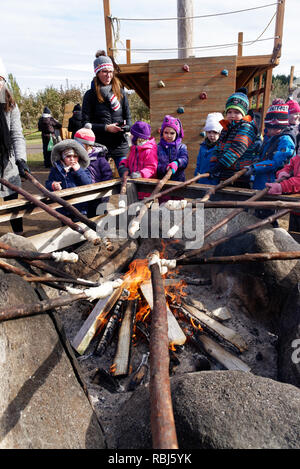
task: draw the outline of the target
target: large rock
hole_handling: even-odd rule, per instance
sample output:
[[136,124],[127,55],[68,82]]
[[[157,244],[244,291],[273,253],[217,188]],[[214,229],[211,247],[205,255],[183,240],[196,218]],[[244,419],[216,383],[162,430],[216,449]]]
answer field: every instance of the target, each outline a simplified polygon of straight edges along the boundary
[[[171,383],[174,414],[178,440],[180,449],[267,449],[300,448],[300,392],[296,387],[274,381],[267,378],[258,377],[250,373],[235,371],[205,371],[197,373],[192,373],[173,378]],[[116,430],[118,437],[118,449],[152,448],[151,437],[149,399],[149,387],[138,388],[116,419]]]
[[[0,323],[0,448],[5,449],[57,449],[105,448],[105,443],[101,428],[79,382],[49,313],[39,315]],[[40,301],[36,291],[20,277],[13,274],[0,273],[0,307]],[[30,249],[24,238],[13,237],[14,247]],[[1,237],[6,243],[13,240],[6,237]]]
[[[215,287],[228,295],[239,298],[250,313],[257,319],[270,324],[277,329],[281,310],[290,292],[298,283],[300,279],[300,260],[279,261],[273,261],[245,263],[230,265],[219,264],[212,267],[212,282]],[[299,245],[289,234],[286,230],[281,228],[269,229],[265,228],[254,231],[230,240],[217,247],[214,252],[214,256],[228,256],[249,253],[284,251],[299,251]]]

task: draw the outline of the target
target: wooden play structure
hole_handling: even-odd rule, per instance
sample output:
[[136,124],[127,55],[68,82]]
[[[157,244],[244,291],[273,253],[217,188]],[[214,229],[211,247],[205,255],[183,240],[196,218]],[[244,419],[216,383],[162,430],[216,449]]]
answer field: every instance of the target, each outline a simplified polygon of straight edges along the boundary
[[[150,109],[150,117],[153,135],[158,138],[158,130],[164,114],[170,114],[181,119],[185,133],[184,141],[187,145],[189,151],[190,159],[187,176],[191,177],[194,172],[199,146],[203,139],[201,133],[207,114],[211,112],[223,112],[225,103],[229,95],[241,87],[247,87],[249,100],[255,111],[260,112],[260,126],[262,131],[264,118],[270,102],[270,95],[272,80],[272,69],[278,65],[281,54],[285,0],[280,0],[277,5],[276,20],[273,49],[270,55],[243,56],[243,32],[238,32],[238,40],[237,55],[231,56],[203,57],[191,57],[180,59],[151,60],[143,63],[131,63],[130,39],[126,41],[126,48],[127,64],[118,64],[120,69],[118,76],[124,86],[129,89],[134,89],[139,96]],[[107,52],[109,56],[114,56],[113,41],[113,35],[109,0],[103,0]]]

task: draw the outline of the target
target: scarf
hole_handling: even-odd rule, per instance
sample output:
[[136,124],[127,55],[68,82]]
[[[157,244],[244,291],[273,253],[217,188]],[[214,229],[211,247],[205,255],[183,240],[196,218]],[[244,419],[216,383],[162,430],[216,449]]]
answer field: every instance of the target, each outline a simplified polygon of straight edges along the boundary
[[3,177],[4,169],[6,168],[9,158],[11,145],[11,141],[9,129],[8,127],[4,109],[5,104],[0,104],[0,173],[1,177]]
[[116,111],[120,109],[120,103],[116,95],[113,93],[111,85],[107,85],[105,86],[101,86],[101,93],[105,100],[106,99],[108,101],[113,111]]

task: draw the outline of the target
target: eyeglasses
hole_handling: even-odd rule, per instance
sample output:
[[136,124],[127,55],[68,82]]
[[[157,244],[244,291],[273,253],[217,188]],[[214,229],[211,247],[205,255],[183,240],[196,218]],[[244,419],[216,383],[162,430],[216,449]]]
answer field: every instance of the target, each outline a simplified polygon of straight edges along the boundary
[[113,71],[104,70],[100,70],[100,72],[107,75],[110,74],[112,75],[113,73]]

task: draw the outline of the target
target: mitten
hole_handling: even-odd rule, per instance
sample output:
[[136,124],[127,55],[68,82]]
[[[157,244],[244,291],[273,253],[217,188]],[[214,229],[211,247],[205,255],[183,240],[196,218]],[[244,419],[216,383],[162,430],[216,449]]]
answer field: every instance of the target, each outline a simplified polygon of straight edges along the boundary
[[15,160],[18,167],[19,173],[22,178],[26,178],[25,170],[26,171],[30,173],[30,170],[25,160],[21,159]]
[[278,175],[277,180],[276,178],[276,182],[279,182],[286,179],[290,177],[290,174],[284,171],[281,171]]
[[266,183],[266,187],[270,187],[269,188],[268,194],[278,195],[282,194],[282,187],[280,183],[276,183],[276,182],[274,183]]
[[175,174],[178,168],[178,162],[176,161],[171,162],[168,166],[167,164],[167,170],[171,169],[172,170],[172,174]]
[[224,168],[224,167],[221,163],[217,162],[213,168],[209,170],[210,174],[210,178],[220,178],[221,176],[221,172]]
[[129,172],[128,168],[124,165],[120,165],[118,168],[119,176],[122,177],[123,177],[123,176],[125,172]]
[[138,178],[142,177],[140,172],[138,171],[134,172],[133,171],[130,175],[131,178]]

